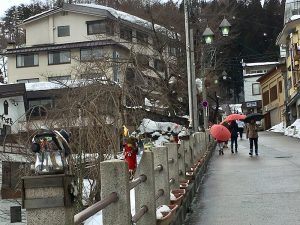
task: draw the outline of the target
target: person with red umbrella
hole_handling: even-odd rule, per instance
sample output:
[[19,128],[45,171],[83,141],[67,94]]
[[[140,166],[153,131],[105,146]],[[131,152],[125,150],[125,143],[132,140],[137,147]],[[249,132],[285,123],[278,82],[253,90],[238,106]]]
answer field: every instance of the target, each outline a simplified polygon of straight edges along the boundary
[[224,126],[219,124],[216,124],[212,126],[210,130],[211,135],[217,140],[217,147],[219,150],[219,155],[223,155],[224,154],[223,150],[224,144],[223,142],[225,142],[229,140],[231,136],[231,134],[229,130]]

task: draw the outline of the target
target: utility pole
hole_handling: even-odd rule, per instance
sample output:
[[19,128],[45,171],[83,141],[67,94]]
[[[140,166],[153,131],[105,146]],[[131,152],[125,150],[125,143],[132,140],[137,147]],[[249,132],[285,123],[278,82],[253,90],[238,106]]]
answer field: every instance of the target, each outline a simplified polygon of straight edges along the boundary
[[193,123],[193,128],[195,132],[198,131],[199,121],[199,117],[197,100],[197,96],[196,81],[195,69],[194,50],[193,31],[193,29],[190,29],[190,37],[191,55],[191,80],[192,98],[192,105],[193,115],[192,119]]
[[[207,101],[207,93],[205,81],[205,68],[204,57],[204,53],[205,49],[203,45],[202,44],[201,52],[201,56],[200,60],[201,66],[201,70],[202,88],[202,101]],[[205,108],[204,104],[202,104],[203,110],[203,125],[204,129],[207,129],[208,127],[208,104]]]
[[188,86],[189,108],[189,119],[191,123],[192,121],[192,129],[194,132],[197,131],[198,125],[198,119],[197,100],[196,95],[195,74],[194,54],[193,35],[193,30],[189,28],[189,15],[188,10],[189,4],[188,0],[184,0],[185,25],[186,46],[187,64],[187,72]]
[[[185,28],[186,44],[186,48],[187,66],[187,71],[188,89],[189,107],[189,121],[191,122],[193,118],[192,96],[191,92],[192,93],[191,74],[191,63],[190,52],[190,48],[189,29],[189,24],[188,15],[189,17],[188,8],[188,0],[184,0],[184,5],[185,23]],[[193,129],[194,131],[194,126]]]

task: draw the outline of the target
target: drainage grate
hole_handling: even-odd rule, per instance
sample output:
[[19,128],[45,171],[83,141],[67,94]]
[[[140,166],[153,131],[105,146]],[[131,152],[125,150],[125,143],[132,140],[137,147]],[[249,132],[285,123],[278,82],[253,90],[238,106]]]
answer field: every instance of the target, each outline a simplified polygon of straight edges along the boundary
[[277,157],[273,157],[276,158],[292,158],[292,156],[275,156]]

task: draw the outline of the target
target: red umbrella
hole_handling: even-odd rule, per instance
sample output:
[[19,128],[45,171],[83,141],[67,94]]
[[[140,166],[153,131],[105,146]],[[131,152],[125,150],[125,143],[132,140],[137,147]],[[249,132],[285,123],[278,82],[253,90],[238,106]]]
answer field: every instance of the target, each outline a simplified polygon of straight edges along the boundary
[[246,115],[240,114],[231,114],[229,115],[225,118],[225,121],[242,120],[244,120],[246,117]]
[[230,139],[231,135],[230,131],[224,126],[219,124],[216,124],[212,126],[210,130],[211,135],[216,139],[220,141],[226,141]]

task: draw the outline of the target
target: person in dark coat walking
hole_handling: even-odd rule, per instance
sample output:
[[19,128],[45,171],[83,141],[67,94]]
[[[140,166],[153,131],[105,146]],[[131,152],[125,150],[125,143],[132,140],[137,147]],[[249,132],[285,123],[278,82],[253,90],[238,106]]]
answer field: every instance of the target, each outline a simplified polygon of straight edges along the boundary
[[249,137],[250,146],[250,150],[249,155],[252,156],[253,154],[253,144],[254,142],[255,152],[256,156],[258,156],[258,134],[257,130],[258,130],[255,120],[251,120],[251,122],[247,125],[246,136],[247,140]]
[[229,128],[229,129],[231,133],[231,152],[234,153],[233,148],[234,143],[235,145],[235,153],[239,152],[237,151],[238,145],[237,146],[238,132],[238,126],[235,120],[233,121],[231,121]]

